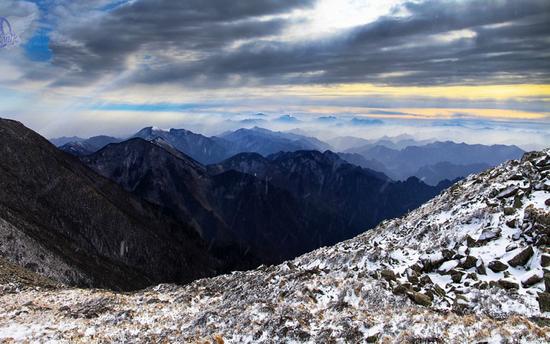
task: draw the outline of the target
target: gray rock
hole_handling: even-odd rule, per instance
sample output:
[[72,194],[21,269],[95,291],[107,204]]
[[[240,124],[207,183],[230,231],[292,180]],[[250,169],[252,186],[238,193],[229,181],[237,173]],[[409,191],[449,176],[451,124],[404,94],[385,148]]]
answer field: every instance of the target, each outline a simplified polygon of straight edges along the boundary
[[550,312],[550,293],[546,292],[542,292],[538,294],[538,298],[539,308],[541,312]]
[[415,291],[411,292],[406,293],[410,299],[415,303],[424,306],[428,307],[432,305],[432,301],[429,296],[419,292],[413,292]]
[[508,262],[509,265],[514,267],[521,266],[525,265],[530,259],[533,256],[534,252],[533,248],[529,245],[528,247],[524,249],[511,259]]
[[488,264],[488,268],[494,272],[500,272],[504,271],[508,269],[508,265],[505,264],[500,261],[496,260],[494,261],[493,261]]
[[519,284],[509,279],[500,279],[498,282],[498,284],[501,288],[506,289],[519,289]]
[[522,286],[526,288],[531,286],[540,282],[543,278],[540,273],[535,272],[530,275],[522,281]]
[[460,264],[459,266],[464,269],[469,269],[475,267],[477,264],[478,259],[476,257],[472,256],[467,256]]
[[394,281],[396,280],[396,276],[394,272],[393,271],[388,269],[383,269],[385,270],[380,271],[380,274],[382,278],[388,281]]
[[511,186],[502,191],[497,195],[496,194],[496,198],[501,199],[507,198],[513,196],[518,192],[519,188],[516,186]]
[[503,211],[505,215],[509,216],[514,214],[516,210],[515,209],[514,207],[505,207]]
[[478,239],[476,244],[482,244],[489,241],[496,239],[501,236],[501,228],[490,227],[483,229],[483,230],[479,238]]

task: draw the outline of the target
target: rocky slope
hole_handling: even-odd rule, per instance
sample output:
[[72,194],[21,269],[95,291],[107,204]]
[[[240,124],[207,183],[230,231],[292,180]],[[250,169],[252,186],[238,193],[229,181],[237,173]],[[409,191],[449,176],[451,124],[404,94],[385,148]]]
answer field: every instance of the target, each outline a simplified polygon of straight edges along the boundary
[[550,287],[548,238],[550,226],[550,150],[528,154],[520,161],[512,161],[478,175],[468,177],[423,206],[401,218],[383,222],[376,229],[331,247],[322,248],[283,264],[196,281],[186,286],[163,285],[131,294],[120,294],[98,290],[25,291],[0,296],[0,338],[20,340],[58,340],[62,342],[93,342],[114,341],[137,342],[212,342],[216,343],[343,342],[435,342],[546,343],[550,341]]
[[15,121],[0,119],[0,256],[12,262],[67,284],[122,289],[134,289],[163,281],[184,282],[201,277],[213,275],[217,262],[207,254],[206,246],[194,229],[186,223],[179,222],[155,206],[140,199],[125,191],[114,183],[92,171],[75,158],[60,151],[41,136]]

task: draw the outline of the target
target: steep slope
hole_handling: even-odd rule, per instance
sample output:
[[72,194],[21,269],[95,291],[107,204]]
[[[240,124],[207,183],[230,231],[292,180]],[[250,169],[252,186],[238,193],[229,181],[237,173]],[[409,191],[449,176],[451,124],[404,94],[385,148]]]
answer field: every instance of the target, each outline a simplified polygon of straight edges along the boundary
[[[334,238],[325,239],[328,234],[322,220],[327,217],[315,208],[310,208],[299,202],[288,192],[264,181],[242,173],[229,171],[212,177],[206,172],[206,168],[182,153],[174,150],[169,151],[164,143],[158,141],[150,142],[140,139],[132,139],[121,143],[110,145],[92,155],[82,158],[85,163],[99,173],[113,180],[127,190],[145,199],[166,209],[178,217],[184,219],[191,219],[203,238],[208,241],[214,253],[227,261],[232,250],[244,253],[248,251],[246,261],[236,264],[245,267],[256,266],[260,263],[272,263],[281,261],[313,249],[320,245],[334,242]],[[238,256],[229,260],[239,260]]]
[[[395,217],[415,208],[441,191],[446,185],[435,187],[429,186],[414,178],[401,182],[393,182],[381,173],[349,164],[337,155],[329,151],[322,153],[316,151],[279,152],[264,158],[258,155],[244,153],[235,156],[219,164],[209,166],[209,172],[214,173],[222,171],[235,170],[256,176],[290,192],[297,198],[311,203],[345,224],[345,228],[338,231],[342,236],[340,240],[346,239],[376,225],[381,220]],[[338,228],[334,223],[333,228]]]
[[[186,286],[162,285],[131,295],[97,291],[70,290],[46,292],[29,291],[0,297],[5,310],[0,312],[0,338],[15,337],[21,340],[69,338],[87,342],[120,341],[144,342],[148,341],[240,343],[273,343],[284,342],[323,343],[334,342],[357,343],[371,342],[440,343],[502,342],[545,343],[550,342],[550,282],[548,238],[550,222],[550,151],[527,154],[522,161],[512,161],[479,175],[471,176],[403,218],[383,222],[375,229],[346,242],[320,249],[283,264],[196,281]],[[493,260],[507,265],[503,271],[493,272],[490,267]]]
[[214,274],[214,262],[206,253],[204,245],[192,227],[174,220],[155,207],[129,194],[115,184],[91,171],[76,159],[60,151],[42,137],[15,121],[0,119],[0,251],[2,256],[11,261],[62,282],[76,285],[106,287],[121,289],[135,289],[155,282],[166,281],[183,282]]
[[203,135],[194,133],[184,129],[176,129],[164,130],[151,127],[148,127],[141,130],[132,137],[135,137],[150,141],[160,138],[173,147],[201,163],[206,164],[218,162],[232,155],[232,149],[230,143],[216,137],[207,137]]
[[315,138],[289,132],[276,132],[257,127],[249,129],[240,129],[236,131],[223,134],[220,137],[227,141],[233,143],[234,147],[232,148],[234,153],[247,152],[251,152],[258,153],[265,156],[282,151],[287,152],[291,152],[301,150],[315,150],[324,151],[331,148],[329,145]]

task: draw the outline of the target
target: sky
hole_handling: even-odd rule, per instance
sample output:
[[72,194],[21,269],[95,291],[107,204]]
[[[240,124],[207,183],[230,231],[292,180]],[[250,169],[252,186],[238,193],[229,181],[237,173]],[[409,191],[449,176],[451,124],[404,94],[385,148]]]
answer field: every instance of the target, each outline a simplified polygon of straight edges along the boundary
[[16,42],[0,49],[0,117],[13,118],[48,137],[77,135],[85,137],[99,134],[128,135],[145,126],[185,128],[209,135],[242,127],[258,126],[279,130],[298,129],[318,137],[353,136],[369,138],[406,133],[422,139],[454,140],[459,142],[516,144],[525,149],[537,149],[550,146],[550,0],[262,0],[246,1],[200,0],[173,1],[167,0],[40,0],[34,1],[0,0],[0,16],[8,21]]

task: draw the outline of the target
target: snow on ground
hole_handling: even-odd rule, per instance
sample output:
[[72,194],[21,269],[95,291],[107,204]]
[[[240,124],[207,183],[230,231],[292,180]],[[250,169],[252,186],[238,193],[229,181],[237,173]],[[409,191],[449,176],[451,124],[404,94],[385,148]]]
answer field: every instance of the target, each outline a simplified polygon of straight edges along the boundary
[[469,177],[403,218],[383,222],[376,229],[331,247],[322,248],[283,264],[196,281],[186,286],[164,285],[133,293],[73,289],[8,291],[0,294],[0,341],[11,337],[14,341],[93,342],[131,342],[298,343],[429,342],[550,343],[549,283],[550,173],[550,151],[546,150]]

